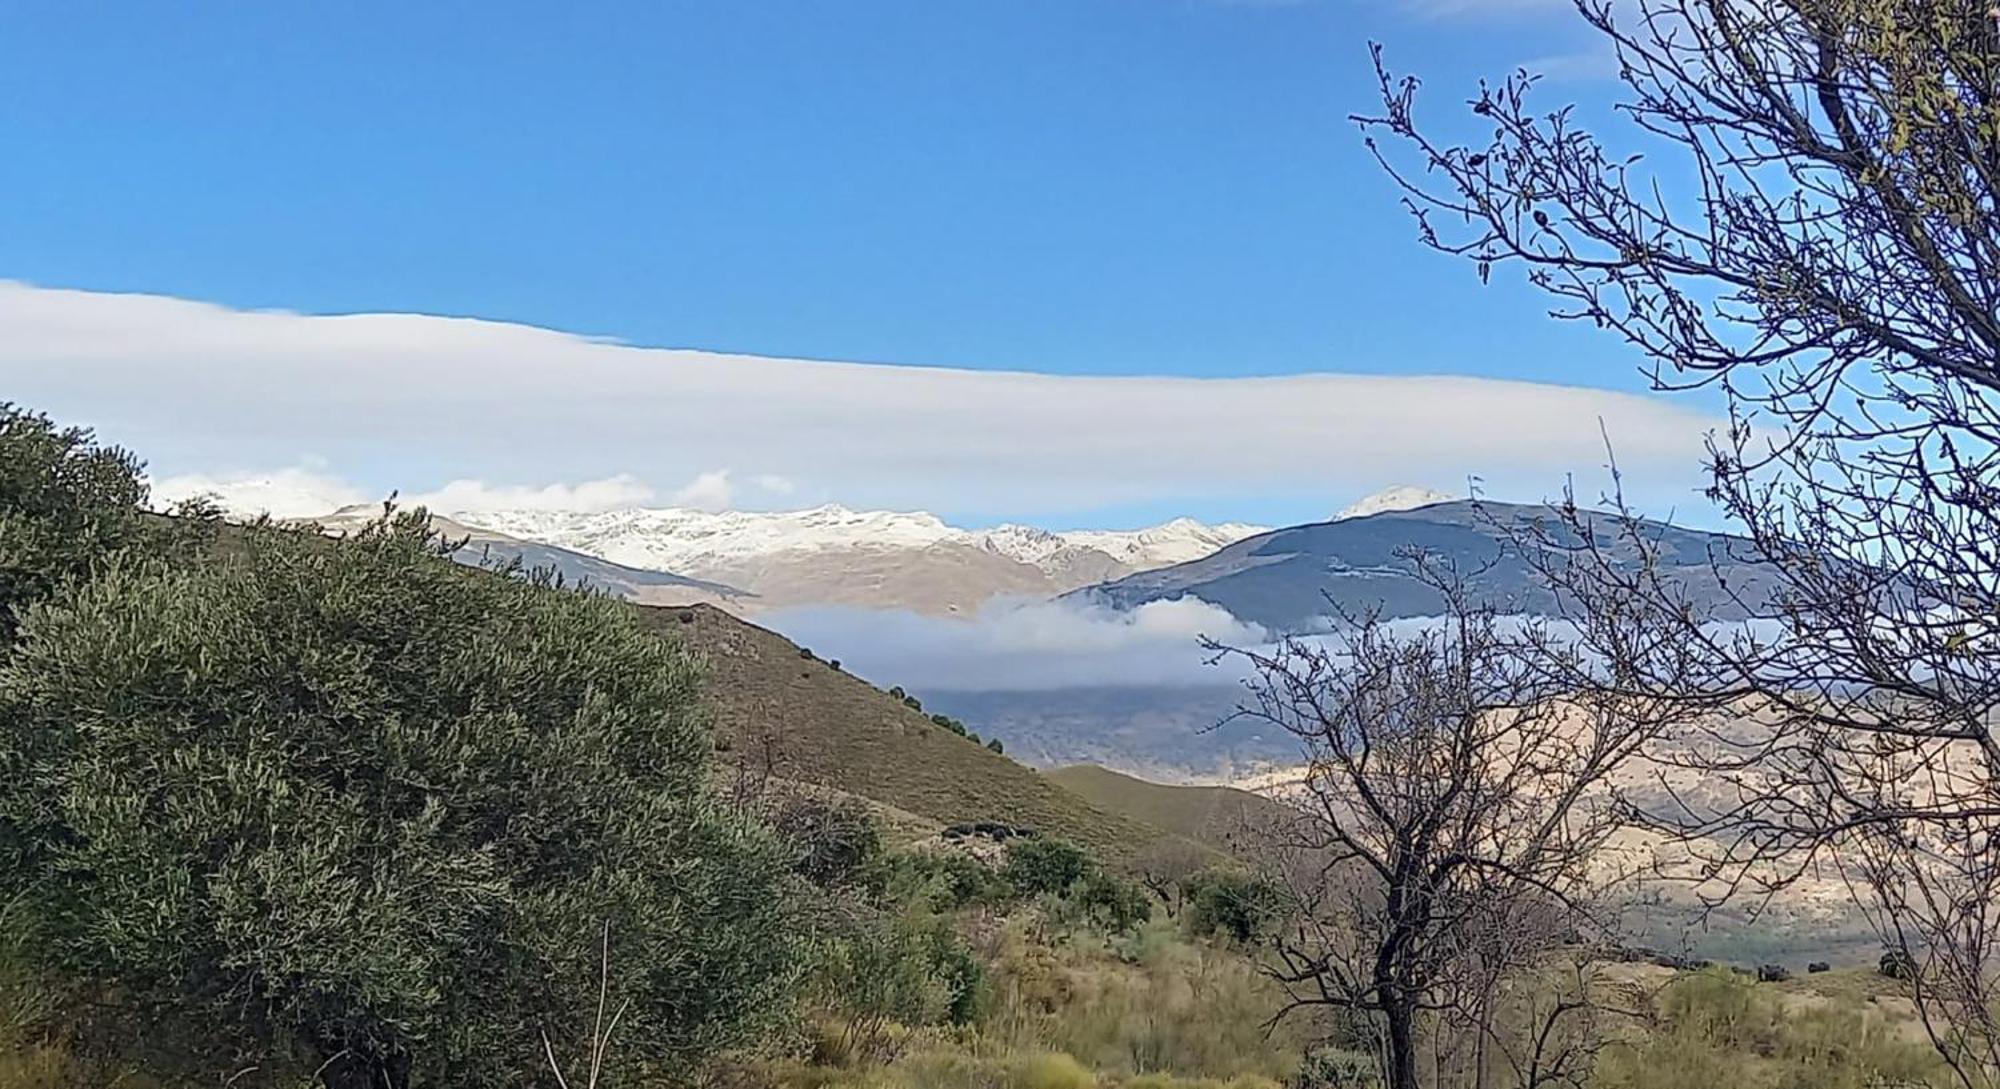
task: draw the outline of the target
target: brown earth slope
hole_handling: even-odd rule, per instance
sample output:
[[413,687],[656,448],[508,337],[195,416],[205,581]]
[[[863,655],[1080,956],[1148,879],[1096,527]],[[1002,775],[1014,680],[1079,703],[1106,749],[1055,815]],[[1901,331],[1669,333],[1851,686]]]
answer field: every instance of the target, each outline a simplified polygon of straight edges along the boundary
[[1045,777],[1099,807],[1134,818],[1226,851],[1242,846],[1243,834],[1251,829],[1268,826],[1293,816],[1281,802],[1248,791],[1222,786],[1171,785],[1152,782],[1093,765],[1077,765],[1048,771]]
[[998,821],[1075,841],[1114,865],[1127,866],[1159,842],[1181,838],[1150,823],[1093,804],[1044,775],[934,724],[929,717],[863,680],[808,655],[786,638],[706,605],[678,607],[634,606],[651,625],[682,641],[705,660],[713,712],[736,763],[785,779],[836,789],[942,824]]

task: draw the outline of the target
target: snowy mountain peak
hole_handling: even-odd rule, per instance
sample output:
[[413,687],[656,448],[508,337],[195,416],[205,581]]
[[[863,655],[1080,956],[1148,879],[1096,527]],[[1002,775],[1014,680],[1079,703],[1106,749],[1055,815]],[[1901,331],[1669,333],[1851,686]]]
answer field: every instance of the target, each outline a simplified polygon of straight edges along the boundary
[[452,511],[448,517],[493,531],[574,550],[629,566],[681,572],[706,571],[770,562],[845,551],[874,553],[958,547],[996,555],[1063,579],[1078,571],[1088,578],[1171,565],[1198,558],[1266,528],[1232,523],[1212,526],[1184,517],[1153,527],[1131,531],[1089,530],[1055,532],[1015,523],[974,530],[952,526],[928,511],[857,511],[831,504],[811,509],[783,512],[707,512],[677,508],[633,508],[590,513],[535,510]]
[[1400,485],[1381,490],[1359,499],[1336,514],[1333,520],[1338,521],[1394,511],[1407,511],[1439,503],[1456,501],[1459,497],[1422,486]]

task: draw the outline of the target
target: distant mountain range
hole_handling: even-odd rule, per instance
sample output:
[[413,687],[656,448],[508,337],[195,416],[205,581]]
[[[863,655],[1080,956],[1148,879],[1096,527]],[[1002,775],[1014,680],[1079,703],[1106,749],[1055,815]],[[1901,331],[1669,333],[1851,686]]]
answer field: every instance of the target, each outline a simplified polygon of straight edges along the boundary
[[997,596],[1047,597],[1148,569],[1195,560],[1267,528],[1235,523],[1208,525],[1184,518],[1134,531],[1087,530],[1055,532],[1014,524],[985,529],[957,528],[926,512],[853,511],[836,505],[807,510],[770,513],[638,508],[591,513],[514,510],[449,512],[451,520],[520,541],[532,541],[637,570],[661,571],[745,591],[734,606],[749,611],[804,605],[841,605],[907,609],[934,615],[966,614]]
[[[715,604],[741,610],[752,595],[728,585],[649,568],[633,567],[540,542],[526,540],[432,514],[431,527],[449,541],[463,542],[453,556],[461,563],[476,566],[502,565],[518,559],[524,568],[553,570],[568,584],[591,587],[633,602],[657,605]],[[381,505],[354,505],[317,518],[292,520],[295,524],[312,523],[331,533],[352,532],[381,517]]]
[[[1385,619],[1437,616],[1445,606],[1438,592],[1418,578],[1400,549],[1419,548],[1458,565],[1473,596],[1506,613],[1549,614],[1558,603],[1520,554],[1502,546],[1510,532],[1553,516],[1545,506],[1453,500],[1270,531],[1240,540],[1198,560],[1128,576],[1074,592],[1068,598],[1126,611],[1153,601],[1195,598],[1220,607],[1238,618],[1280,633],[1316,627],[1338,608],[1357,613],[1375,609]],[[1731,599],[1758,601],[1770,592],[1768,575],[1744,560],[1741,541],[1722,535],[1647,522],[1644,532],[1657,549],[1664,573],[1696,604],[1707,607],[1721,620],[1741,619],[1745,613]],[[1621,538],[1610,514],[1588,513],[1599,541],[1614,544],[1614,557],[1636,561],[1638,551]]]
[[[858,511],[835,505],[790,512],[710,512],[672,508],[633,508],[607,511],[477,510],[447,512],[436,519],[441,531],[470,539],[461,560],[514,557],[648,604],[715,603],[743,615],[803,605],[909,610],[930,615],[970,615],[995,598],[1054,598],[1126,612],[1158,600],[1197,599],[1276,633],[1323,627],[1330,613],[1376,611],[1386,619],[1436,616],[1445,607],[1437,591],[1419,579],[1402,551],[1416,547],[1458,565],[1474,595],[1506,613],[1549,614],[1557,603],[1524,559],[1503,543],[1530,522],[1553,518],[1545,507],[1459,499],[1426,488],[1394,487],[1359,500],[1325,522],[1274,529],[1243,523],[1205,524],[1184,517],[1146,529],[1053,531],[1013,524],[981,529],[958,528],[927,512]],[[1647,523],[1667,576],[1721,620],[1742,617],[1731,595],[1756,602],[1768,593],[1766,574],[1741,558],[1740,542],[1724,535]],[[317,520],[336,529],[360,524],[379,510],[356,507]],[[1601,540],[1618,541],[1611,515],[1590,512]]]

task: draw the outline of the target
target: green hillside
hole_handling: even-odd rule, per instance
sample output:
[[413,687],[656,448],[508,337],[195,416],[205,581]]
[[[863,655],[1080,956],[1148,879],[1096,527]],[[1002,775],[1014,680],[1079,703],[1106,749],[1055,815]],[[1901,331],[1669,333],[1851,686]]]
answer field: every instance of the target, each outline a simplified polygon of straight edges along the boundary
[[1271,799],[1231,787],[1159,784],[1092,765],[1078,765],[1048,771],[1044,777],[1099,807],[1228,851],[1244,829],[1284,819],[1289,813],[1283,805]]
[[896,697],[803,652],[786,638],[706,605],[679,607],[634,606],[653,625],[697,651],[706,660],[708,693],[717,726],[729,740],[731,762],[753,771],[839,790],[942,824],[997,821],[1072,840],[1114,865],[1126,864],[1172,833],[1151,822],[1092,803],[1060,782],[940,727]]

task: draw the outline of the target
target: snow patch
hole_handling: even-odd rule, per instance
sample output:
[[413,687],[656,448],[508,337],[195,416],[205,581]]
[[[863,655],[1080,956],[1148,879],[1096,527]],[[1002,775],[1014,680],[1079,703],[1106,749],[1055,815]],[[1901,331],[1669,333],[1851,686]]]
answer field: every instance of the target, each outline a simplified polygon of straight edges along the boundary
[[1422,486],[1400,485],[1381,490],[1364,497],[1349,505],[1334,516],[1335,521],[1363,517],[1388,512],[1412,510],[1440,503],[1456,501],[1459,497]]
[[942,545],[969,546],[1052,572],[1068,568],[1095,551],[1133,569],[1150,569],[1198,559],[1239,540],[1265,531],[1265,527],[1236,523],[1211,526],[1186,518],[1134,531],[1086,530],[1056,532],[1011,523],[987,529],[960,529],[927,512],[855,511],[834,504],[806,510],[783,512],[706,511],[683,508],[630,508],[597,512],[528,509],[447,511],[454,520],[514,536],[574,550],[630,566],[679,571],[791,553],[844,549],[921,549]]

